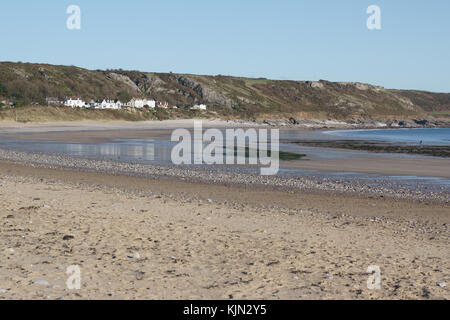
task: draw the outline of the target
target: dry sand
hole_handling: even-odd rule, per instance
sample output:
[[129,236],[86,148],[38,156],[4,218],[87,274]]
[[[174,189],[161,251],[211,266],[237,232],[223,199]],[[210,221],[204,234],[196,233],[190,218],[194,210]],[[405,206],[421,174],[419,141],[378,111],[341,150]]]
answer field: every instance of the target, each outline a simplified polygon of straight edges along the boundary
[[[0,299],[303,299],[433,299],[450,298],[448,287],[450,271],[448,241],[449,206],[415,203],[406,201],[316,194],[294,194],[170,181],[34,168],[0,163]],[[69,291],[66,287],[66,267],[79,264],[82,274],[82,290]],[[369,276],[366,271],[370,265],[378,265],[382,273],[382,290],[369,290],[366,283]]]
[[189,128],[193,128],[194,121],[202,121],[203,127],[230,127],[253,126],[257,126],[257,124],[243,121],[231,121],[217,119],[213,120],[203,119],[181,119],[179,120],[149,121],[129,122],[131,121],[105,121],[107,122],[91,121],[63,122],[41,123],[34,123],[0,122],[0,133],[13,133],[17,132],[34,133],[40,133],[64,131],[65,132],[80,131],[135,130],[164,129],[174,129],[182,127]]

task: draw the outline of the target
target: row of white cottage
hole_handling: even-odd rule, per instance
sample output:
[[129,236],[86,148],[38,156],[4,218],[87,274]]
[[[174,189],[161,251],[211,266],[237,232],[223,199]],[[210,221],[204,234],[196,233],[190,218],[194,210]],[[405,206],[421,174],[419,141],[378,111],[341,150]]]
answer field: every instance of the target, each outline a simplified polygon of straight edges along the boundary
[[[167,102],[158,102],[158,104],[155,100],[141,99],[136,99],[134,98],[127,103],[123,104],[120,100],[93,100],[88,104],[79,98],[65,98],[64,101],[64,105],[74,108],[83,108],[106,109],[121,109],[124,107],[136,108],[141,109],[145,107],[151,108],[153,109],[157,107],[159,108],[168,109],[169,106]],[[196,110],[206,110],[207,106],[203,104],[197,104],[190,108]]]
[[127,103],[123,103],[119,100],[91,100],[88,104],[79,98],[65,98],[63,104],[70,107],[75,108],[86,108],[86,107],[98,109],[121,109],[124,107],[140,108],[141,109],[146,106],[150,108],[156,108],[157,104],[155,100],[139,99],[133,99]]

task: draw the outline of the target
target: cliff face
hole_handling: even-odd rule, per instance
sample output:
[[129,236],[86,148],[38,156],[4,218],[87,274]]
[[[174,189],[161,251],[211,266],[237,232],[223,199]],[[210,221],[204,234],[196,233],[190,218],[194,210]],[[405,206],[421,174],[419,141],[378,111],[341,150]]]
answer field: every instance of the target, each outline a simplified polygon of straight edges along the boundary
[[402,90],[388,90],[381,87],[358,83],[342,83],[323,81],[316,82],[308,81],[282,81],[263,79],[254,79],[224,76],[208,76],[116,70],[88,70],[72,66],[61,66],[2,62],[0,66],[0,101],[5,99],[22,105],[36,102],[44,105],[45,97],[79,96],[86,100],[97,98],[148,97],[181,107],[205,102],[218,115],[244,118],[266,116],[292,116],[342,119],[380,117],[386,118],[428,116],[450,116],[450,93],[436,93]]

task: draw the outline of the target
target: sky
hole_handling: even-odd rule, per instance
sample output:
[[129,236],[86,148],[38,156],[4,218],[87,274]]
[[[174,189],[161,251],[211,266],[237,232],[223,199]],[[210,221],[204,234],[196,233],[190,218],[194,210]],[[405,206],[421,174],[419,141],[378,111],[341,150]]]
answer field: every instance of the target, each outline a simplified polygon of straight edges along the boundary
[[[90,69],[127,69],[151,72],[165,72],[256,77],[287,80],[319,80],[364,82],[395,89],[415,89],[439,92],[450,92],[450,0],[314,0],[139,0],[116,1],[96,0],[44,0],[40,1],[16,0],[0,2],[0,61],[25,62],[74,65]],[[81,10],[81,30],[68,30],[66,22],[70,15],[66,12],[69,5],[77,5]],[[369,16],[366,9],[371,5],[377,5],[381,11],[381,30],[368,30],[366,22]]]

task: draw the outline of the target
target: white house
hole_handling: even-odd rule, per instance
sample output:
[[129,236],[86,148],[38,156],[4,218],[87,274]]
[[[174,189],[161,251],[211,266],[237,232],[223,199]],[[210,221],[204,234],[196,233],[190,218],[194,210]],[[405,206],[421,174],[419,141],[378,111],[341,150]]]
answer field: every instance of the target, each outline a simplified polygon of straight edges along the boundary
[[128,108],[129,107],[142,109],[146,106],[147,106],[151,108],[155,108],[156,106],[156,102],[155,100],[141,99],[137,99],[133,98],[132,100],[127,103]]
[[73,108],[81,108],[86,106],[86,103],[79,98],[65,98],[64,101],[64,105],[69,106]]
[[93,108],[98,109],[99,105],[101,104],[101,100],[91,100],[89,104],[90,108]]
[[147,106],[153,109],[156,108],[156,101],[154,100],[145,100],[144,102],[144,106]]
[[103,100],[101,104],[101,109],[121,109],[122,107],[122,103],[118,100]]
[[191,106],[191,110],[200,110],[205,111],[207,110],[207,106],[203,104],[198,104],[194,105],[192,108]]
[[121,109],[123,105],[121,101],[119,100],[91,100],[90,105],[90,107],[97,109]]
[[113,109],[122,109],[123,105],[123,104],[120,100],[116,99],[117,100],[114,100],[112,105]]
[[91,108],[100,109],[104,109],[104,108],[106,105],[106,100],[91,100],[90,105]]

